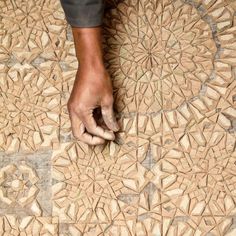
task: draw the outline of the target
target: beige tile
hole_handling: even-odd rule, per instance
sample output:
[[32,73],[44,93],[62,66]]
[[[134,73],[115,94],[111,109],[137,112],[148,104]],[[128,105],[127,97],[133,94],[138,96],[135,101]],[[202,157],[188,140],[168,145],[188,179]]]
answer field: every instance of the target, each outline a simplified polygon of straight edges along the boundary
[[51,152],[40,152],[36,152],[32,154],[19,153],[10,155],[0,153],[0,215],[13,214],[16,216],[25,216],[29,215],[36,216],[51,216],[51,197],[52,191],[51,166]]
[[[53,167],[52,174],[54,180],[54,184],[52,188],[53,194],[53,216],[60,216],[60,222],[65,223],[74,223],[78,222],[85,223],[92,223],[96,222],[107,223],[119,215],[122,208],[126,207],[126,204],[118,200],[120,195],[127,194],[138,194],[146,184],[148,180],[143,176],[149,171],[138,162],[136,154],[138,149],[135,143],[126,143],[122,145],[118,145],[112,142],[104,146],[90,148],[86,145],[78,141],[61,144],[60,149],[53,151],[52,162]],[[127,211],[127,215],[132,218],[136,215],[131,213],[136,211],[134,206],[134,210]],[[124,214],[118,217],[124,220]]]
[[44,69],[45,67],[41,63],[41,67],[37,68],[29,64],[22,65],[18,63],[10,68],[6,66],[2,67],[1,72],[6,75],[2,78],[1,85],[1,102],[0,106],[1,110],[1,122],[0,127],[1,131],[0,146],[1,150],[11,153],[20,151],[31,152],[38,150],[40,148],[50,148],[53,142],[58,142],[59,128],[60,118],[59,120],[60,108],[60,94],[61,86],[59,81],[55,81],[53,78],[57,74],[50,69]]
[[4,235],[33,235],[37,236],[42,235],[46,235],[53,236],[58,235],[58,219],[55,217],[39,217],[29,216],[21,217],[17,217],[14,215],[7,215],[3,216],[0,216],[0,226],[1,234]]

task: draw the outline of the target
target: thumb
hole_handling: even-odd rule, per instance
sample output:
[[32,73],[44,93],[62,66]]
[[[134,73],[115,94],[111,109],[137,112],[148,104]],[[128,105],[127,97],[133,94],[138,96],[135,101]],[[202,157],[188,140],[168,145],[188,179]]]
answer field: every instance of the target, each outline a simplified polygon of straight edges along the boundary
[[119,126],[116,120],[114,113],[112,104],[108,106],[101,106],[101,110],[103,119],[108,128],[114,131],[115,132],[119,130]]

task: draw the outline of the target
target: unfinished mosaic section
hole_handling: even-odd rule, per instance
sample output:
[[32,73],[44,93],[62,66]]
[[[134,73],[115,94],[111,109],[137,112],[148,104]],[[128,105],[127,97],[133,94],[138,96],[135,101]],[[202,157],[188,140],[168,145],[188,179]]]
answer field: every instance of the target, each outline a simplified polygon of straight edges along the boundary
[[235,76],[236,56],[236,2],[232,0],[107,0],[103,28],[103,41],[105,62],[113,83],[116,115],[121,128],[116,135],[116,139],[101,146],[91,147],[73,138],[67,107],[67,101],[70,95],[78,65],[75,55],[74,45],[70,27],[67,23],[59,1],[45,0],[8,0],[0,2],[0,110],[0,235],[29,235],[78,236],[82,235],[143,236],[163,235],[168,236],[195,235],[236,236],[236,80]]
[[37,216],[51,216],[51,189],[52,185],[51,174],[51,153],[42,152],[36,153],[32,154],[22,154],[8,155],[1,153],[0,160],[0,215],[10,214],[14,214],[18,216],[24,216],[28,215]]

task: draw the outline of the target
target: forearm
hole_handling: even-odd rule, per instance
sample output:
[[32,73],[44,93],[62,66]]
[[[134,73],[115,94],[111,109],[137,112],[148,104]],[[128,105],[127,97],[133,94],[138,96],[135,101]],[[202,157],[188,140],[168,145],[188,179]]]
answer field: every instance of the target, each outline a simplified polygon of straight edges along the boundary
[[[80,140],[85,142],[91,145],[102,144],[107,140],[114,140],[115,138],[114,132],[119,131],[119,126],[115,118],[113,107],[113,97],[112,84],[109,75],[105,69],[103,60],[102,41],[102,36],[101,29],[104,4],[102,0],[61,0],[62,5],[68,22],[72,28],[76,54],[79,64],[79,66],[73,88],[67,105],[71,121],[73,135]],[[95,120],[93,112],[97,107],[100,107],[105,127],[98,125]]]
[[102,42],[102,38],[101,27],[86,28],[72,27],[72,30],[73,34],[76,53],[77,58],[80,66],[103,68],[104,66],[103,59]]
[[102,42],[101,28],[104,8],[104,4],[103,0],[60,0],[63,9],[68,23],[71,25],[73,34],[77,58],[80,66],[86,65],[89,66],[96,66],[103,67]]

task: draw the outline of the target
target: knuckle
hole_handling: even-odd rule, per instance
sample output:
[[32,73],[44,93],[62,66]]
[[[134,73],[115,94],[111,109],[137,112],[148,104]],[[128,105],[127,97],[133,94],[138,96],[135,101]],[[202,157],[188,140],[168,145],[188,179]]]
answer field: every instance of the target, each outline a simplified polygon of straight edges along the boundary
[[114,100],[113,96],[112,95],[109,95],[105,96],[105,97],[103,101],[103,106],[105,107],[109,107],[113,104]]
[[77,139],[81,138],[80,137],[79,135],[72,131],[73,137]]
[[73,130],[72,129],[72,133],[74,137],[75,138],[81,140],[81,135],[76,132]]
[[93,134],[94,132],[94,128],[90,126],[86,126],[86,130],[90,133]]

